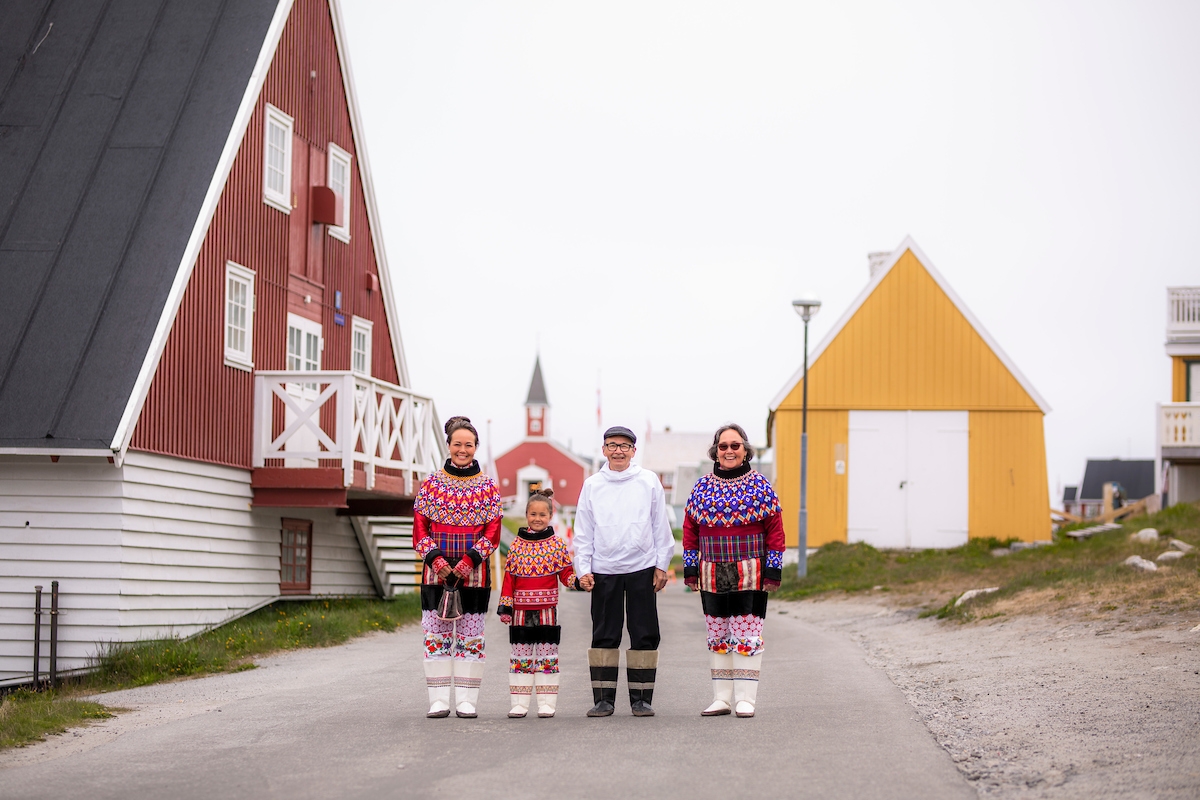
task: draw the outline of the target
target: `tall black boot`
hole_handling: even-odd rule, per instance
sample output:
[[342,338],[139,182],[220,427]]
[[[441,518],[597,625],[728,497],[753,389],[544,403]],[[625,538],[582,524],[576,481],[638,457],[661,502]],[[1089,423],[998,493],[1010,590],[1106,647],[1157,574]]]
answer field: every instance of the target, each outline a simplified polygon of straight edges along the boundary
[[655,716],[652,704],[658,658],[657,650],[631,650],[626,650],[627,680],[633,716]]
[[614,713],[616,692],[619,670],[619,649],[591,648],[588,652],[589,668],[595,705],[586,715],[592,717],[610,716]]

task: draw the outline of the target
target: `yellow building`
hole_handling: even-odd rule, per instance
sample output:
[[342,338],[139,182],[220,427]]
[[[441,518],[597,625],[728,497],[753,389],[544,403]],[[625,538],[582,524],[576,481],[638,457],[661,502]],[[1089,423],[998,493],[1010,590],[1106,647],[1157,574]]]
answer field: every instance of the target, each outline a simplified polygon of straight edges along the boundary
[[[979,323],[910,237],[890,254],[872,254],[870,283],[809,356],[808,546],[812,547],[833,541],[865,542],[880,547],[952,547],[965,543],[968,537],[1017,538],[1030,541],[1050,538],[1049,504],[1043,421],[1048,405]],[[789,545],[796,546],[798,529],[801,414],[803,373],[802,366],[771,403],[767,433],[775,449],[775,485],[783,505]]]

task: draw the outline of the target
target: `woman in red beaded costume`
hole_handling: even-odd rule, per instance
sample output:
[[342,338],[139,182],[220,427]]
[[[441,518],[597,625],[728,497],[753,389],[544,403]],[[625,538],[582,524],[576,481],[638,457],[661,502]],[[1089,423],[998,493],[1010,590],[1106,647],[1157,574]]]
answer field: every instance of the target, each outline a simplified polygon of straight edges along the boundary
[[[414,502],[413,548],[423,560],[421,593],[422,623],[424,634],[424,665],[430,704],[427,717],[447,717],[451,709],[451,685],[456,689],[456,715],[474,719],[484,662],[484,623],[490,603],[491,577],[488,558],[499,544],[502,516],[501,497],[491,478],[482,473],[475,456],[479,436],[467,417],[452,417],[445,425],[450,456],[442,470],[431,475],[423,484]],[[439,619],[437,609],[446,585],[458,587],[464,616],[453,622]]]
[[558,584],[571,585],[575,577],[571,557],[566,545],[549,525],[552,514],[552,490],[546,489],[531,493],[526,508],[527,527],[519,529],[507,558],[498,611],[502,621],[510,626],[510,692],[513,705],[508,717],[525,717],[528,711],[536,688],[539,718],[554,717],[559,681],[559,647],[561,632],[557,619]]
[[715,462],[712,473],[703,475],[693,488],[686,505],[683,536],[685,583],[700,592],[707,627],[714,701],[702,712],[703,716],[729,715],[732,711],[739,717],[754,717],[763,648],[763,630],[768,592],[779,587],[785,541],[779,500],[769,481],[749,464],[755,453],[740,425],[730,424],[717,429],[708,456]]

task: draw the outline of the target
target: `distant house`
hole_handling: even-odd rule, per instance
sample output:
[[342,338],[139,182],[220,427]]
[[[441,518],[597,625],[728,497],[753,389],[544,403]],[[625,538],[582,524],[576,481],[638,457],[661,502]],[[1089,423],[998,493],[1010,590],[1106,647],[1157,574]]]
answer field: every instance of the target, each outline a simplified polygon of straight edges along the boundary
[[6,9],[0,34],[0,291],[7,306],[0,332],[0,682],[26,681],[32,670],[33,585],[61,581],[60,669],[83,667],[101,644],[197,632],[285,596],[384,595],[417,579],[404,517],[423,476],[440,465],[445,446],[432,402],[411,390],[338,4],[332,0],[199,1],[162,4],[148,13],[109,3],[17,3]]
[[1070,514],[1085,517],[1097,516],[1102,512],[1104,501],[1104,486],[1109,483],[1116,484],[1114,508],[1155,494],[1155,462],[1151,460],[1131,460],[1113,459],[1109,460],[1088,460],[1081,487],[1069,486],[1064,490],[1063,510]]
[[525,404],[526,425],[525,437],[521,442],[495,458],[495,476],[506,506],[516,506],[521,514],[524,510],[524,501],[533,490],[543,487],[553,488],[555,501],[569,513],[577,504],[583,482],[591,473],[592,465],[550,437],[550,405],[545,388],[539,356],[536,360]]
[[694,485],[704,472],[711,471],[712,462],[706,454],[712,442],[712,433],[698,433],[676,432],[666,428],[658,432],[648,431],[638,442],[638,463],[645,469],[652,471],[657,475],[664,489],[667,502],[676,514],[676,526],[681,526],[683,521],[683,509]]
[[1166,354],[1171,358],[1172,395],[1170,403],[1159,404],[1156,410],[1157,454],[1157,491],[1164,496],[1165,504],[1200,501],[1200,287],[1172,287],[1167,290]]
[[[1043,540],[1051,536],[1043,421],[1048,405],[910,238],[895,250],[869,257],[870,282],[809,356],[809,546],[835,541],[865,542],[879,547],[951,547],[965,543],[970,536]],[[801,367],[771,402],[767,422],[769,441],[775,448],[775,484],[782,501],[790,545],[795,546],[799,499],[800,443],[803,372]]]

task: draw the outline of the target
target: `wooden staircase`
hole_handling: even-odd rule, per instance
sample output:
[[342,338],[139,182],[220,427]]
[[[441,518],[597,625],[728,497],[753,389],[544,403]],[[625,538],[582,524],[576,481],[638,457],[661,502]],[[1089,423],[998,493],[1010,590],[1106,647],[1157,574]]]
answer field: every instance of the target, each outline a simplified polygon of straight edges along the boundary
[[378,592],[382,598],[393,598],[396,594],[418,591],[421,577],[421,562],[412,546],[412,535],[413,521],[411,517],[351,517],[352,524],[365,556]]

